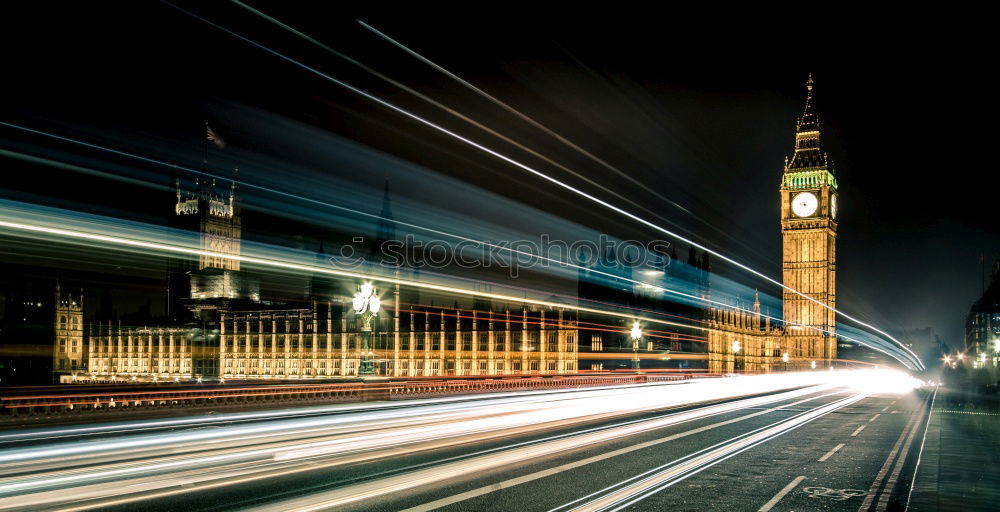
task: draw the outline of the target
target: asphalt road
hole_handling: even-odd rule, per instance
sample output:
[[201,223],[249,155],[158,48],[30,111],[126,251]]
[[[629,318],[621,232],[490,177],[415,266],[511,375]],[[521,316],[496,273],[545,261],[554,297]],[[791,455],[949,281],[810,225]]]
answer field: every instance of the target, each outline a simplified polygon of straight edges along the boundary
[[74,437],[9,439],[0,456],[0,479],[0,509],[205,510],[509,510],[513,511],[624,510],[904,510],[922,437],[931,392],[916,390],[898,394],[864,392],[838,384],[800,383],[755,387],[746,378],[703,383],[456,400],[444,406],[428,404],[383,410],[377,406],[281,420],[221,421],[203,425],[176,425],[152,431],[147,427]]

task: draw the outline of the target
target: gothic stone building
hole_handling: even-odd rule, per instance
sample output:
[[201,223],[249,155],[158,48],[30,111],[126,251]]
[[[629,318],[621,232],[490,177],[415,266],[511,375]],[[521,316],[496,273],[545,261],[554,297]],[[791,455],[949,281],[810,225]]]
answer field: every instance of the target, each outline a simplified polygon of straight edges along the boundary
[[[784,289],[782,298],[784,325],[780,328],[774,327],[766,320],[762,322],[758,301],[752,314],[744,310],[730,311],[710,310],[708,349],[710,371],[723,372],[738,370],[765,372],[777,369],[810,368],[813,362],[818,366],[827,366],[836,358],[837,346],[835,327],[836,287],[837,187],[831,163],[821,143],[819,118],[814,101],[812,76],[807,81],[807,93],[804,111],[797,124],[794,152],[786,161],[780,185],[783,285],[802,293]],[[783,361],[786,353],[790,362]]]

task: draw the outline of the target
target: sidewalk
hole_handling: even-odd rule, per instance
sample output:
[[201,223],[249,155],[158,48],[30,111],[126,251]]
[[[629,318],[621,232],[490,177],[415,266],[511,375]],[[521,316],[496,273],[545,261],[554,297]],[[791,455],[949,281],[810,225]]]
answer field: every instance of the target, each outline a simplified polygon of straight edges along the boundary
[[1000,411],[993,409],[955,409],[939,395],[931,414],[921,457],[907,510],[913,512],[959,511],[968,512],[1000,510]]

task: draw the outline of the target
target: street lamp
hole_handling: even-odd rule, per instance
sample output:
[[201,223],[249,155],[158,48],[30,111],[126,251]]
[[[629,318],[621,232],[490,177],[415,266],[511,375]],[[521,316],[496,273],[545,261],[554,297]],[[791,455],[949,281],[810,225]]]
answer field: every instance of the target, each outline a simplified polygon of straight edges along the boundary
[[630,332],[630,336],[632,340],[633,354],[633,358],[632,365],[633,369],[638,370],[640,367],[638,352],[639,343],[642,336],[642,330],[638,321],[634,321]]
[[812,369],[815,369],[817,366],[816,361],[811,361],[810,365]]
[[353,307],[357,315],[361,315],[362,323],[362,341],[361,358],[359,370],[359,375],[370,375],[374,374],[374,367],[373,354],[369,348],[369,341],[372,331],[372,321],[378,314],[380,307],[380,301],[372,284],[368,283],[364,283],[360,287],[359,291],[353,296]]
[[787,365],[789,361],[789,353],[785,351],[782,355],[782,360],[784,364],[784,370],[787,371]]

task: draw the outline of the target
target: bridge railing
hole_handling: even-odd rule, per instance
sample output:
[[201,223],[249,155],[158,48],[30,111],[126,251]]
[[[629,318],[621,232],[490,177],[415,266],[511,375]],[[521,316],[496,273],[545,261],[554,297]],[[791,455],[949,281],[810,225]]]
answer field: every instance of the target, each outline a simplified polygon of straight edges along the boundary
[[217,386],[209,384],[204,388],[170,389],[117,389],[112,384],[97,390],[33,393],[22,391],[6,396],[0,396],[0,416],[59,415],[106,411],[147,410],[168,408],[265,406],[269,403],[299,401],[307,401],[327,403],[414,399],[424,397],[487,393],[625,385],[674,381],[719,376],[714,374],[694,373],[673,373],[669,374],[600,374],[461,378],[432,378],[362,382]]

